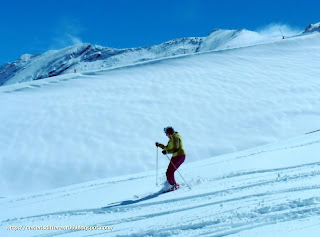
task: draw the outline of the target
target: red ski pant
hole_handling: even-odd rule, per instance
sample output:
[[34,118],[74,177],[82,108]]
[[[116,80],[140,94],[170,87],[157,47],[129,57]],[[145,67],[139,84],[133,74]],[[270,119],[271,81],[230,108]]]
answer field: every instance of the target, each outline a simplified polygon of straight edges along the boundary
[[174,175],[175,172],[179,167],[185,160],[185,155],[180,155],[178,156],[172,157],[166,173],[168,183],[171,185],[175,185],[177,184],[175,180]]

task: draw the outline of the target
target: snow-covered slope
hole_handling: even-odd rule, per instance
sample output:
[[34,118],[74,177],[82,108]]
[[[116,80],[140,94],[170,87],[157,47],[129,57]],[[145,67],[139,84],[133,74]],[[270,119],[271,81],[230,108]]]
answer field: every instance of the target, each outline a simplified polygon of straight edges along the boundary
[[[40,79],[64,74],[74,72],[74,68],[79,72],[84,72],[92,70],[98,70],[118,67],[131,64],[177,55],[190,54],[198,52],[247,46],[274,40],[274,38],[263,36],[255,32],[246,30],[216,30],[206,37],[183,38],[169,41],[162,44],[153,46],[128,49],[118,49],[108,48],[100,46],[87,44],[81,44],[73,46],[60,50],[52,50],[42,54],[36,55],[25,54],[21,56],[15,63],[8,63],[0,67],[0,85],[6,85]],[[278,41],[281,38],[277,37]]]
[[[106,236],[282,236],[318,236],[320,216],[320,119],[319,79],[320,33],[313,32],[278,41],[265,42],[252,32],[240,31],[216,31],[204,39],[191,38],[173,41],[148,48],[117,50],[87,44],[74,46],[58,51],[50,51],[42,55],[24,55],[16,65],[7,64],[0,71],[8,76],[11,70],[16,75],[9,80],[16,84],[0,87],[0,236]],[[182,188],[175,192],[161,195],[168,161],[154,146],[155,141],[166,143],[163,127],[172,125],[182,135],[187,153],[187,160],[179,170],[193,189],[189,190],[177,172],[176,177]],[[33,74],[45,78],[44,61],[54,77],[31,82]],[[156,152],[159,152],[160,186],[155,187]],[[81,66],[77,73],[68,73],[75,65]],[[187,45],[188,54],[184,56],[181,44]],[[87,229],[102,226],[107,229],[100,231]],[[72,231],[77,226],[88,231]],[[111,66],[113,70],[97,70]],[[248,35],[253,41],[248,44]]]
[[[285,139],[320,128],[319,112],[320,70],[316,63],[320,61],[320,34],[307,34],[301,36],[261,45],[169,58],[111,70],[91,72],[80,74],[69,74],[42,80],[0,87],[0,105],[1,111],[0,134],[0,174],[1,196],[37,191],[103,178],[150,170],[155,166],[155,140],[165,144],[167,140],[163,133],[163,127],[170,125],[180,132],[184,140],[188,161],[195,161],[222,154],[241,150]],[[166,160],[161,158],[160,167],[166,167]]]
[[[30,195],[0,199],[0,236],[147,236],[229,236],[246,237],[250,236],[271,237],[277,236],[286,237],[319,236],[320,210],[320,141],[320,133],[313,133],[285,141],[240,152],[182,165],[180,171],[193,190],[187,188],[181,177],[177,174],[177,180],[183,187],[172,193],[160,194],[161,186],[155,187],[155,171],[89,182]],[[164,180],[165,169],[160,169],[161,179]],[[93,228],[105,228],[97,231]]]

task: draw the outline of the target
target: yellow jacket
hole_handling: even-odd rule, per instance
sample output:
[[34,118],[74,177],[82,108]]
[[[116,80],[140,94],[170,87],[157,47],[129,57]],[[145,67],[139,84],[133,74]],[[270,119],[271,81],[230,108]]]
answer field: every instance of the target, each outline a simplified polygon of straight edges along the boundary
[[179,133],[178,132],[174,132],[174,133],[170,135],[170,138],[168,142],[167,146],[165,146],[161,144],[159,144],[159,148],[160,147],[168,152],[168,153],[173,154],[172,156],[174,157],[180,155],[186,155],[183,145],[182,139]]

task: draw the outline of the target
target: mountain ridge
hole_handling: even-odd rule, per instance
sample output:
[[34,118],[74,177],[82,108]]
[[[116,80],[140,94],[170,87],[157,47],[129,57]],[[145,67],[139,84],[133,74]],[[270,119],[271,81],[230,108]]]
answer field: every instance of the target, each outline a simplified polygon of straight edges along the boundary
[[[50,50],[41,54],[24,54],[16,61],[12,63],[7,63],[0,67],[0,85],[8,85],[28,81],[41,79],[73,72],[75,69],[79,72],[83,72],[91,70],[107,69],[161,58],[192,53],[196,53],[210,50],[230,48],[228,42],[234,47],[238,47],[243,45],[243,43],[233,43],[238,38],[247,38],[243,35],[252,34],[258,34],[245,30],[215,30],[206,37],[188,37],[171,40],[158,45],[133,48],[117,49],[85,43],[67,47],[60,50]],[[255,42],[254,38],[251,43]]]
[[[50,50],[41,54],[23,54],[19,59],[12,63],[6,63],[0,67],[0,86],[41,79],[73,72],[84,72],[94,70],[108,69],[163,58],[174,56],[208,51],[242,47],[269,42],[275,40],[275,38],[263,36],[257,32],[244,29],[233,30],[219,29],[215,29],[210,34],[205,37],[187,37],[170,40],[157,45],[119,49],[84,43],[71,46],[58,50]],[[320,32],[320,23],[308,25],[302,34],[311,33],[318,31]],[[282,40],[278,36],[276,40]]]

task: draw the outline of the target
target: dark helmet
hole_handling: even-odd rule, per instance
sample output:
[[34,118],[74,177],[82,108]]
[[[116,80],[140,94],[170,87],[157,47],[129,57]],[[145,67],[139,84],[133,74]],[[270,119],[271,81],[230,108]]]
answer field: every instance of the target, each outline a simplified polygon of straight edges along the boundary
[[166,127],[165,129],[164,127],[164,131],[167,135],[167,133],[172,134],[174,133],[174,131],[173,127]]

